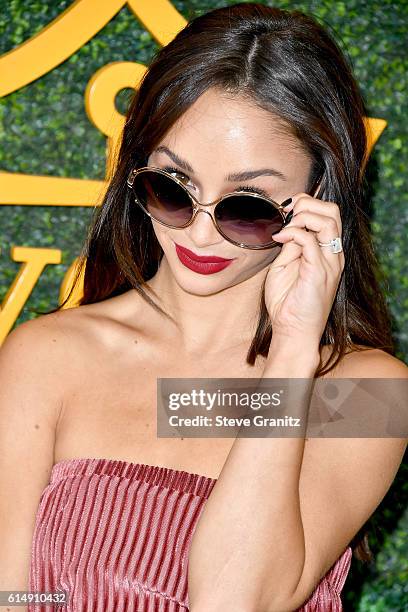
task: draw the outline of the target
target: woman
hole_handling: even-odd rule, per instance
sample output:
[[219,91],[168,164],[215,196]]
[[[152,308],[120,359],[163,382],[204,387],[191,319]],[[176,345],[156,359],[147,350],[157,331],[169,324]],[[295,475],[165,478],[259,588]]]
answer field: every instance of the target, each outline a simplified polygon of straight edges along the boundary
[[[91,227],[83,253],[85,266],[84,295],[79,308],[55,311],[20,326],[9,335],[1,350],[0,382],[4,453],[1,462],[1,534],[5,553],[1,562],[1,587],[68,593],[67,610],[166,610],[270,612],[288,610],[342,610],[340,594],[349,568],[355,539],[391,485],[407,444],[404,438],[168,438],[155,436],[157,378],[297,378],[350,377],[407,378],[407,367],[394,357],[387,311],[377,280],[375,263],[364,211],[365,115],[362,97],[343,55],[326,31],[308,15],[244,3],[210,12],[193,20],[154,58],[128,110],[116,171]],[[307,418],[308,400],[295,407]],[[19,378],[23,358],[26,375]]]

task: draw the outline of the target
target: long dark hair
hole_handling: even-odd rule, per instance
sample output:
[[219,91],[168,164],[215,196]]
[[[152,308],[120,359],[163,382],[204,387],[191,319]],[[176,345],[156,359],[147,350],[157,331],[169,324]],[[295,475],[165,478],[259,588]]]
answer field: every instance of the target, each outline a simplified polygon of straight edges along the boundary
[[[321,178],[318,198],[338,203],[341,212],[346,263],[331,312],[320,345],[330,344],[333,350],[325,364],[321,362],[315,376],[321,376],[333,369],[349,350],[372,346],[394,354],[390,319],[381,288],[381,279],[371,240],[365,199],[367,142],[364,120],[366,114],[363,98],[345,57],[329,33],[313,18],[297,10],[289,11],[253,3],[239,3],[228,7],[212,10],[194,19],[183,28],[171,42],[156,53],[129,106],[116,166],[101,206],[97,208],[81,256],[76,278],[66,299],[57,310],[66,304],[84,267],[83,295],[79,304],[94,303],[122,293],[133,288],[156,310],[169,317],[152,298],[145,283],[157,272],[163,253],[149,218],[128,199],[126,180],[131,169],[146,164],[149,155],[184,112],[210,87],[249,99],[281,120],[291,134],[295,135],[313,161],[306,192]],[[253,366],[258,355],[267,356],[272,330],[262,291],[260,298],[258,327],[247,355],[247,362]],[[356,558],[372,560],[365,535],[355,550]]]

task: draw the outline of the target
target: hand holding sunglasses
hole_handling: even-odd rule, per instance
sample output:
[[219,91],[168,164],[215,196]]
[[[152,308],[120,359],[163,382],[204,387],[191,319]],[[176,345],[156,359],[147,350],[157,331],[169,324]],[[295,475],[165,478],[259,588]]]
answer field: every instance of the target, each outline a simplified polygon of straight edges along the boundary
[[339,207],[336,203],[319,200],[305,193],[298,193],[292,199],[292,203],[289,207],[294,213],[291,220],[275,237],[284,246],[269,268],[265,283],[265,301],[272,324],[273,335],[270,350],[271,355],[275,353],[277,344],[282,342],[301,346],[306,345],[312,350],[317,348],[326,325],[345,264],[344,252],[324,247],[336,236],[341,237],[342,225]]
[[[182,229],[192,224],[199,211],[210,215],[217,230],[227,241],[242,248],[253,249],[266,249],[281,245],[270,237],[285,227],[292,217],[283,211],[283,205],[254,192],[238,191],[226,194],[214,202],[201,205],[180,179],[169,174],[166,170],[146,166],[130,171],[127,183],[132,190],[135,201],[146,214],[156,221],[168,227]],[[209,206],[215,206],[212,213],[202,209]]]

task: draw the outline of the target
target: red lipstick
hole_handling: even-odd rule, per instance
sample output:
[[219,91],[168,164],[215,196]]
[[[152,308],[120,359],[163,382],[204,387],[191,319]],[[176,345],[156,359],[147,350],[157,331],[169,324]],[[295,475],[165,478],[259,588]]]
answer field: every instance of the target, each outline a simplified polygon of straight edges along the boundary
[[222,270],[228,266],[234,259],[227,259],[215,256],[200,256],[191,251],[190,250],[175,243],[176,251],[179,259],[183,265],[196,272],[202,274],[211,274]]

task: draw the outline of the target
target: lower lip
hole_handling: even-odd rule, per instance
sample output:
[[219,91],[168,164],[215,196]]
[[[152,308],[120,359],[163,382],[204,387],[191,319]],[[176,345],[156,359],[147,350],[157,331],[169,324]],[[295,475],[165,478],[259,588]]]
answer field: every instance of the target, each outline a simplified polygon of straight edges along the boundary
[[175,244],[177,254],[179,259],[183,265],[192,270],[198,273],[207,275],[212,274],[218,272],[222,270],[232,263],[233,260],[227,260],[223,262],[201,262],[194,260],[191,258],[179,248],[177,244]]

